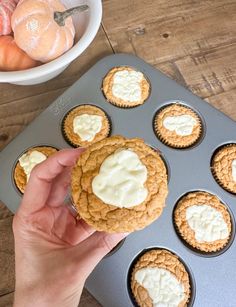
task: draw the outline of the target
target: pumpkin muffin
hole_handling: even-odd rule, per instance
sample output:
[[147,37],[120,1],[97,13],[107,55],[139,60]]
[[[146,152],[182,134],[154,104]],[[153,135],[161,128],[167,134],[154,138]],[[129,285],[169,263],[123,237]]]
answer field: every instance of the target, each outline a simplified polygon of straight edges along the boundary
[[231,220],[230,215],[226,207],[216,196],[206,192],[191,192],[182,198],[178,203],[174,211],[174,222],[181,237],[192,247],[204,252],[215,252],[224,248],[230,239],[231,231]]
[[87,150],[83,152],[72,172],[72,199],[80,217],[84,219],[87,223],[99,231],[104,231],[112,233],[117,232],[130,232],[141,229],[148,225],[158,218],[162,212],[167,194],[167,175],[165,166],[159,154],[146,145],[142,139],[127,139],[121,136],[112,136],[89,146]]
[[126,66],[119,66],[121,67],[116,67],[110,70],[103,80],[102,90],[107,100],[111,103],[119,107],[128,108],[134,107],[143,104],[148,97],[150,92],[150,85],[145,77],[142,72],[134,70],[133,68]]
[[65,116],[63,120],[62,127],[63,134],[67,142],[74,147],[83,146],[81,147],[86,147],[91,144],[101,140],[107,137],[110,133],[111,128],[109,120],[107,116],[104,111],[97,107],[90,105],[82,105],[74,108],[68,112]]
[[192,145],[197,142],[201,135],[202,125],[200,118],[193,110],[185,106],[178,103],[175,103],[162,108],[156,115],[154,121],[154,128],[157,135],[160,140],[165,144],[172,147],[177,148],[186,148]]
[[152,249],[143,254],[134,265],[131,276],[131,289],[133,296],[140,307],[165,306],[182,307],[186,307],[190,297],[190,281],[188,273],[182,263],[177,256],[164,249]]
[[16,186],[22,194],[24,193],[26,185],[30,176],[31,170],[32,172],[33,167],[45,160],[46,160],[46,158],[57,152],[57,149],[52,147],[46,146],[37,146],[39,147],[35,147],[31,148],[21,155],[18,160],[15,167],[14,172],[14,179]]
[[218,150],[217,150],[212,159],[211,168],[214,177],[219,184],[220,185],[226,190],[232,193],[236,193],[236,144],[230,144],[222,147]]

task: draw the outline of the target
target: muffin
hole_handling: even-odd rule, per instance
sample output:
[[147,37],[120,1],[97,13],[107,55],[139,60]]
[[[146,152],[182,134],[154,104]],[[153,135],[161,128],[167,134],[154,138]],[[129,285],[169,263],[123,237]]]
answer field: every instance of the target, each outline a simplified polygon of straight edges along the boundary
[[176,103],[167,106],[161,109],[156,115],[154,121],[154,127],[156,134],[161,141],[165,144],[172,147],[177,148],[186,148],[192,145],[197,142],[201,135],[202,125],[201,121],[198,115],[190,108],[185,106],[178,103]]
[[102,89],[105,96],[108,101],[113,104],[119,107],[128,108],[137,106],[143,104],[148,97],[150,92],[150,85],[145,77],[142,72],[134,70],[133,68],[126,66],[119,66],[121,67],[116,67],[110,70],[103,80]]
[[24,193],[26,185],[29,179],[31,171],[32,171],[33,167],[40,163],[53,154],[58,150],[54,148],[47,146],[37,146],[39,147],[35,147],[28,149],[25,153],[20,156],[16,164],[14,171],[14,179],[16,187],[17,187],[22,194]]
[[166,250],[162,249],[151,249],[141,256],[135,264],[131,274],[131,289],[133,297],[140,307],[165,306],[186,307],[190,297],[190,281],[188,273],[182,263],[177,256]]
[[212,159],[211,168],[213,174],[217,182],[226,190],[232,193],[236,193],[236,144],[229,144],[231,145],[226,145],[220,148],[214,155]]
[[81,146],[84,147],[101,140],[105,138],[109,135],[110,131],[110,123],[108,118],[104,111],[97,107],[90,105],[82,105],[74,108],[67,113],[63,120],[62,127],[63,134],[67,142],[71,145],[75,147]]
[[71,189],[73,202],[78,211],[79,215],[90,225],[99,231],[104,231],[112,233],[117,232],[131,232],[143,228],[151,223],[161,215],[167,194],[167,175],[165,166],[159,154],[146,145],[142,139],[127,139],[121,136],[113,136],[93,144],[80,156],[72,172],[72,185]]
[[181,237],[192,247],[204,252],[215,252],[220,250],[226,246],[230,238],[231,232],[231,220],[230,215],[226,207],[216,196],[206,192],[191,192],[185,196],[178,202],[174,212],[174,222]]

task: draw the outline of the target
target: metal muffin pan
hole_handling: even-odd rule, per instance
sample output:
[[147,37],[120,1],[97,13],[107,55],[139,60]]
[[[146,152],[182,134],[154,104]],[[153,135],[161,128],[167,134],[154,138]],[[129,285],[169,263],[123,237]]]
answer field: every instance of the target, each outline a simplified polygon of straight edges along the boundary
[[[236,143],[236,123],[232,120],[142,60],[132,55],[119,54],[105,57],[94,66],[62,95],[57,99],[0,153],[0,199],[15,213],[22,197],[15,187],[12,176],[13,168],[18,157],[25,149],[39,145],[47,145],[59,148],[70,147],[61,134],[61,123],[65,114],[76,105],[93,104],[103,109],[111,119],[112,129],[112,135],[119,134],[129,138],[134,137],[139,137],[144,139],[146,143],[160,150],[169,168],[169,192],[163,212],[159,219],[143,230],[130,234],[119,248],[109,256],[104,258],[96,268],[86,282],[86,287],[104,307],[132,307],[133,303],[128,292],[128,275],[131,263],[140,252],[151,247],[168,249],[177,255],[183,260],[191,275],[193,290],[193,295],[188,306],[207,307],[234,307],[236,303],[236,294],[235,290],[236,280],[236,243],[234,239],[234,216],[236,216],[236,196],[222,189],[212,176],[210,166],[212,155],[219,146],[230,143]],[[206,257],[202,253],[198,253],[187,247],[180,239],[175,230],[172,218],[173,210],[177,201],[188,192],[197,190],[207,191],[219,197],[228,207],[231,213],[233,228],[230,246],[222,253]],[[203,124],[203,135],[198,143],[187,149],[174,149],[165,145],[157,138],[153,129],[153,119],[157,111],[164,106],[174,102],[179,102],[194,109],[201,117]],[[150,82],[151,88],[150,96],[143,105],[128,109],[120,108],[107,102],[101,90],[102,80],[109,70],[116,66],[125,66],[127,65],[143,72]]]

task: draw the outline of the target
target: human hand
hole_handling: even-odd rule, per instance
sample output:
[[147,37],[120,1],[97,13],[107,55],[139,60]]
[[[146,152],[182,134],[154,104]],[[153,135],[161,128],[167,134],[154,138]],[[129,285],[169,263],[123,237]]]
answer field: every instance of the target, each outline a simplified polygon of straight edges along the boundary
[[13,220],[13,229],[15,241],[15,254],[16,278],[14,306],[21,307],[33,306],[38,307],[55,306],[72,307],[78,305],[85,280],[99,261],[124,238],[126,234],[108,234],[101,232],[97,232],[83,221],[75,219],[68,208],[64,203],[70,181],[71,169],[82,152],[82,149],[67,149],[57,153],[35,167],[31,173],[20,207]]

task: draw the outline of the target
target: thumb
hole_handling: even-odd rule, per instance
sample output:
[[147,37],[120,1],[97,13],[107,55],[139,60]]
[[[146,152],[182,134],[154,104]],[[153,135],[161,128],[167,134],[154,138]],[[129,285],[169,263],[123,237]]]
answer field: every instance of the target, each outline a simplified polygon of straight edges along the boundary
[[103,257],[108,253],[123,239],[129,234],[127,233],[122,233],[110,234],[103,232],[95,232],[95,233],[75,247],[76,251],[75,253],[77,265],[79,264],[80,275],[81,273],[85,280],[86,279]]

